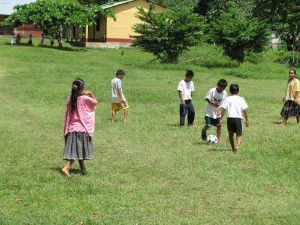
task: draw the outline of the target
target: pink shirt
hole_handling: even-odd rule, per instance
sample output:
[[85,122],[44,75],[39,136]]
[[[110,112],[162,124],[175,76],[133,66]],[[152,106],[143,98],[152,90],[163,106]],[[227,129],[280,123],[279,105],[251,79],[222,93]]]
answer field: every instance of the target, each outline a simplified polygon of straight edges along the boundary
[[66,105],[65,117],[64,130],[64,135],[66,135],[70,132],[84,132],[89,136],[93,136],[94,131],[95,115],[94,106],[98,103],[97,100],[85,95],[83,95],[78,97],[77,102],[77,107],[73,113],[71,111],[71,106],[70,102],[71,100],[70,96],[68,97]]

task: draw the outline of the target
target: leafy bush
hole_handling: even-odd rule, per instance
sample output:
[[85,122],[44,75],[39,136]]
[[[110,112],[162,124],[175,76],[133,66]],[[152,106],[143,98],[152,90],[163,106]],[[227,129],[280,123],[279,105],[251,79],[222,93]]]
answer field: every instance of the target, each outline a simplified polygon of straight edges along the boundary
[[191,12],[190,10],[186,9],[176,12],[168,10],[158,13],[154,13],[155,5],[150,5],[149,11],[145,11],[143,8],[139,8],[139,12],[137,16],[143,23],[134,25],[133,29],[138,35],[131,36],[134,37],[133,46],[140,47],[143,51],[151,53],[156,56],[159,61],[166,63],[171,63],[178,62],[178,57],[184,52],[188,51],[189,47],[197,45],[204,35],[204,31],[205,27],[203,18],[197,14]]
[[214,39],[216,43],[224,48],[224,53],[230,57],[231,59],[235,60],[239,63],[243,63],[247,52],[259,53],[264,51],[264,47],[268,41],[269,31],[266,24],[261,21],[257,18],[252,18],[248,16],[239,9],[233,6],[228,9],[229,10],[217,12],[221,15],[215,15],[212,24],[212,31],[214,34]]

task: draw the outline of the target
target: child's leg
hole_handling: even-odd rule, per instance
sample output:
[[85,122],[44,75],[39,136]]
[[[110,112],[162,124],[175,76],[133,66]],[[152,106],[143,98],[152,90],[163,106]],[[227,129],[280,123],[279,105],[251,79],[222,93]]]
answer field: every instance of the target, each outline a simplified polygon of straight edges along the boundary
[[284,118],[283,122],[279,124],[281,126],[286,125],[288,118]]
[[195,116],[195,111],[192,103],[191,103],[187,105],[188,107],[188,125],[193,125]]
[[124,117],[123,122],[126,123],[127,122],[128,112],[128,108],[125,108],[124,111]]
[[218,143],[220,143],[221,131],[221,126],[217,126],[217,133]]
[[180,126],[183,127],[185,122],[185,118],[187,113],[187,107],[182,105],[180,105]]
[[84,160],[79,160],[79,164],[81,169],[84,174],[85,172],[86,174],[87,170],[84,164]]
[[68,160],[64,168],[61,170],[63,174],[67,175],[65,176],[70,176],[69,172],[70,168],[74,162],[74,160]]
[[234,133],[229,131],[229,139],[231,147],[233,152],[235,151],[234,138]]
[[236,134],[236,136],[237,144],[235,148],[235,153],[234,151],[235,155],[239,149],[242,142],[242,134]]
[[115,122],[116,112],[115,110],[112,110],[112,123],[114,123]]
[[207,125],[206,124],[202,130],[201,135],[201,139],[204,141],[206,141],[207,137],[206,131],[209,129],[209,126]]

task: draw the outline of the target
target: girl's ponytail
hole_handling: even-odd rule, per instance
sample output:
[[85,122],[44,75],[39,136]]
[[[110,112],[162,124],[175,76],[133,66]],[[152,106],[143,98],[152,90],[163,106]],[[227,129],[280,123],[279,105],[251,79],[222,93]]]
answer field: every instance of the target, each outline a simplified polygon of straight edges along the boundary
[[73,81],[71,93],[71,111],[74,112],[77,106],[77,99],[81,94],[81,92],[84,86],[84,81],[82,79],[78,78],[77,78]]

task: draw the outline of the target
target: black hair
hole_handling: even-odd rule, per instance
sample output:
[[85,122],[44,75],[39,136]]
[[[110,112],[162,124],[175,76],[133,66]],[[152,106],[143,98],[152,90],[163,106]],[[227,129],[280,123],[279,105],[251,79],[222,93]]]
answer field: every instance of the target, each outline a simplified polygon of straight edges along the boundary
[[78,78],[77,78],[73,81],[72,85],[71,96],[71,111],[74,112],[77,106],[77,99],[81,94],[81,92],[80,92],[84,86],[84,81],[82,79]]
[[233,94],[238,94],[239,92],[239,85],[235,84],[231,84],[230,87],[230,93]]
[[125,75],[125,72],[123,70],[119,69],[118,71],[117,69],[116,76],[119,75]]
[[187,70],[186,72],[186,76],[190,76],[193,77],[194,76],[194,72],[191,70]]
[[220,79],[217,84],[217,86],[226,87],[227,87],[227,81],[224,79]]

